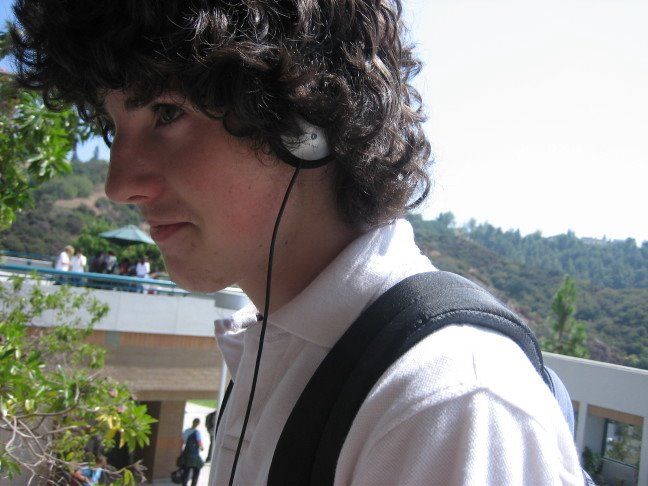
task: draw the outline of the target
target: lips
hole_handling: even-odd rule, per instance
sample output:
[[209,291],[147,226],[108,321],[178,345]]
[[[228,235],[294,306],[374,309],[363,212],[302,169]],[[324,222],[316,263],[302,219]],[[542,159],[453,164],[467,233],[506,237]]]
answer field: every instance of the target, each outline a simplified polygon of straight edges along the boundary
[[150,223],[150,233],[152,238],[158,243],[164,242],[180,231],[191,224],[187,222],[177,222],[179,223],[158,224]]

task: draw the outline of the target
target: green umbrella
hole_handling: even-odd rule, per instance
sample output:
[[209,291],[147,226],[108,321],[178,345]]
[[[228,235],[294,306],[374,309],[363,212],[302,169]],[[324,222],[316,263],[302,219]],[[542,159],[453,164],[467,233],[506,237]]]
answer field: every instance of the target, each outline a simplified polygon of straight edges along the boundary
[[114,230],[103,232],[99,236],[124,246],[132,244],[142,243],[149,244],[155,244],[149,235],[134,225],[128,225]]

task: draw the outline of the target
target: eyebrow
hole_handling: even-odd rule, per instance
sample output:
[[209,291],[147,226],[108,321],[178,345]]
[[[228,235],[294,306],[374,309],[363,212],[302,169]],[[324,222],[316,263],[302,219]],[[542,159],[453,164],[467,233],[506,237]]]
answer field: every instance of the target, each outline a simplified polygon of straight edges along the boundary
[[146,101],[142,102],[134,98],[128,98],[125,102],[125,108],[129,111],[139,108],[144,108],[156,104],[176,104],[183,107],[187,102],[188,98],[187,95],[178,92],[168,91],[160,94],[160,95],[152,97]]

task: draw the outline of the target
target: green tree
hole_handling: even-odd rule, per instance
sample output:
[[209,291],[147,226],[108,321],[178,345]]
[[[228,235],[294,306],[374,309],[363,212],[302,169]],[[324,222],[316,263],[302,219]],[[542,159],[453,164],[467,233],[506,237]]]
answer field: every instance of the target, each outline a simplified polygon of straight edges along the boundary
[[610,421],[616,425],[616,432],[614,438],[606,444],[605,456],[636,467],[639,466],[642,432],[642,428],[620,422]]
[[551,307],[554,315],[551,323],[552,335],[543,341],[543,349],[547,351],[567,355],[585,358],[589,357],[589,353],[586,346],[587,336],[584,323],[575,319],[576,307],[576,286],[573,280],[570,276],[566,276],[561,287],[556,294]]
[[87,256],[91,256],[101,252],[114,251],[119,261],[127,259],[134,263],[139,256],[147,256],[151,266],[151,270],[159,272],[165,270],[164,262],[158,247],[154,245],[142,244],[136,244],[125,246],[120,246],[98,235],[115,227],[113,226],[104,219],[97,219],[83,226],[78,237],[72,243],[73,248],[80,248]]
[[[14,82],[12,74],[0,72],[0,229],[8,227],[14,220],[17,212],[33,204],[30,190],[60,174],[70,173],[71,167],[68,156],[78,142],[88,140],[92,134],[91,127],[81,121],[76,112],[71,107],[63,107],[57,112],[46,109],[40,95],[34,92],[19,88]],[[10,48],[10,36],[5,32],[0,32],[0,60],[8,55]]]
[[[62,286],[52,291],[22,277],[13,279],[0,286],[0,434],[4,435],[0,443],[0,482],[26,472],[50,485],[88,461],[83,449],[91,437],[99,436],[108,450],[115,445],[117,435],[120,447],[125,446],[131,451],[149,443],[150,424],[156,421],[147,414],[146,406],[137,404],[127,387],[101,375],[105,350],[85,341],[94,326],[107,312],[107,307],[88,294]],[[141,478],[143,467],[138,462],[129,468],[111,472],[108,479],[117,484],[134,483],[136,478]],[[44,326],[34,327],[37,322]]]
[[71,243],[74,248],[80,248],[88,257],[102,252],[106,252],[110,250],[116,250],[115,245],[108,240],[98,235],[101,233],[110,230],[111,228],[109,223],[103,219],[97,219],[89,224],[84,225],[78,237]]

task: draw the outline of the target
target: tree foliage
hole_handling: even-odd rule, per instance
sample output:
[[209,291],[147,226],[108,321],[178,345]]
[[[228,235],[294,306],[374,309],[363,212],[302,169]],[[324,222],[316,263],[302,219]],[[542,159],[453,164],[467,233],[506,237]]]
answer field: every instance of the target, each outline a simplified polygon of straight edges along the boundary
[[562,285],[556,294],[551,306],[553,314],[552,323],[552,335],[543,340],[543,350],[565,355],[586,358],[590,356],[586,345],[587,339],[587,335],[584,323],[575,319],[576,307],[576,299],[577,295],[576,286],[573,280],[570,276],[566,276]]
[[[71,172],[68,156],[78,142],[89,139],[92,134],[92,128],[81,121],[76,112],[70,107],[64,108],[56,112],[46,109],[41,98],[37,93],[19,88],[13,82],[13,76],[8,73],[0,73],[0,229],[8,227],[14,220],[17,213],[34,203],[29,189],[40,185],[57,175]],[[0,60],[8,54],[10,39],[6,32],[0,32]]]
[[617,289],[630,288],[648,288],[648,240],[640,245],[633,239],[613,241],[605,239],[579,238],[572,232],[545,238],[539,231],[522,237],[519,230],[504,231],[487,223],[479,224],[471,223],[464,228],[464,232],[470,239],[503,256],[523,264],[562,274],[569,274],[578,279],[588,280],[604,286]]
[[615,426],[615,433],[612,439],[606,443],[604,456],[633,466],[638,468],[640,460],[642,433],[641,427],[610,420],[609,425]]
[[[140,225],[141,219],[138,210],[131,205],[116,204],[101,196],[108,167],[108,162],[96,158],[85,162],[78,160],[71,162],[72,173],[64,175],[59,175],[32,191],[35,208],[23,211],[16,219],[11,227],[0,232],[0,247],[9,250],[52,257],[58,254],[65,245],[71,244],[75,248],[80,248],[88,257],[102,251],[113,250],[119,259],[128,258],[133,261],[141,255],[147,255],[151,264],[151,268],[159,272],[165,270],[160,250],[154,245],[133,245],[121,247],[99,236],[100,233],[128,224]],[[63,203],[71,197],[86,195],[88,191],[94,195],[95,201],[77,201],[77,207],[65,207]]]
[[[453,227],[447,223],[453,219],[446,216],[432,220],[424,220],[419,216],[414,215],[409,218],[413,226],[417,243],[437,268],[457,272],[487,287],[525,319],[540,338],[546,338],[552,335],[551,323],[547,318],[552,312],[551,308],[556,289],[560,287],[565,273],[560,265],[553,267],[549,264],[534,265],[515,256],[513,250],[518,239],[533,241],[537,258],[550,255],[559,238],[544,238],[538,233],[524,237],[513,231],[504,232],[487,224],[480,225],[473,221],[464,227]],[[579,289],[575,318],[585,323],[588,333],[587,346],[591,359],[648,369],[648,287],[629,287],[613,288],[604,284],[605,279],[588,280],[580,275],[571,275]],[[641,248],[620,242],[597,243],[595,253],[588,253],[593,244],[578,241],[577,245],[565,245],[566,256],[559,250],[555,250],[556,261],[575,262],[584,259],[591,264],[598,262],[601,273],[618,273],[625,265],[648,245],[644,243]],[[494,235],[491,243],[484,243],[480,237],[474,237],[475,230],[480,227]],[[648,260],[637,260],[633,269],[635,277],[648,269]],[[581,255],[577,248],[585,248]]]
[[[92,436],[99,436],[107,450],[115,446],[115,436],[120,436],[119,446],[126,446],[130,451],[148,444],[151,424],[155,421],[146,412],[146,406],[137,404],[127,387],[101,375],[105,350],[85,341],[94,326],[107,312],[107,307],[86,293],[80,293],[64,286],[49,290],[23,278],[14,278],[0,287],[0,434],[4,434],[0,447],[0,478],[10,479],[20,472],[27,472],[49,484],[67,484],[66,475],[89,461],[84,448]],[[129,470],[113,471],[110,476],[114,482],[122,483],[141,476],[142,467],[137,463]]]

